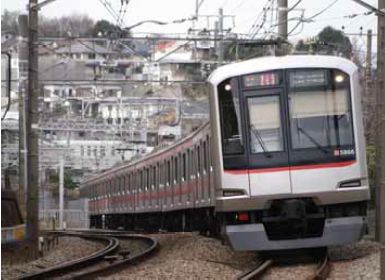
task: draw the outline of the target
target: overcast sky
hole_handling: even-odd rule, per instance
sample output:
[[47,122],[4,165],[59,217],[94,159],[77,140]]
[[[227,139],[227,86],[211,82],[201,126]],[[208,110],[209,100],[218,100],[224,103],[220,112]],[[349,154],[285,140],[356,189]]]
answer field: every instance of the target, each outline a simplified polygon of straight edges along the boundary
[[[376,29],[376,15],[363,15],[352,18],[343,17],[353,14],[361,14],[368,11],[351,0],[339,0],[325,12],[314,18],[314,22],[304,24],[303,30],[300,25],[289,39],[294,40],[314,36],[326,26],[330,25],[337,29],[345,25],[345,32],[358,33],[362,25],[365,33],[368,28]],[[130,0],[124,20],[126,27],[141,21],[151,19],[155,20],[168,21],[189,17],[195,12],[195,0]],[[235,15],[235,32],[247,34],[265,4],[268,0],[204,0],[200,10],[200,15],[217,14],[220,7],[224,8],[224,14]],[[73,13],[86,14],[96,20],[105,19],[114,22],[113,18],[99,0],[57,0],[40,10],[43,15],[49,17],[58,17]],[[134,29],[133,32],[152,32],[185,33],[192,23],[172,24],[165,26],[146,24]],[[336,1],[334,0],[303,0],[295,9],[305,9],[304,15],[308,19]],[[1,9],[26,11],[27,0],[1,0]],[[105,0],[111,4],[117,13],[120,8],[120,0]],[[288,17],[297,17],[301,16],[301,11],[292,11]],[[365,46],[365,38],[356,37],[357,43]],[[364,0],[370,4],[377,7],[377,0]],[[225,23],[225,28],[232,27],[232,22],[229,18]],[[270,13],[264,27],[268,29],[270,25]],[[298,0],[288,0],[290,8]],[[293,20],[289,25],[289,30],[298,22]]]

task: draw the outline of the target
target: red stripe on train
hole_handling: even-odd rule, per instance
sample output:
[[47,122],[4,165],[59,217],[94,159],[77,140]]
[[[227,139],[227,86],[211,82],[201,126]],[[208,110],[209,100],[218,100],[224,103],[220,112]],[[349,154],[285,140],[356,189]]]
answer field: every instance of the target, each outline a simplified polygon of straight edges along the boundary
[[303,165],[296,166],[278,167],[268,168],[254,169],[232,170],[226,170],[223,172],[230,174],[239,175],[237,174],[258,173],[262,173],[277,172],[288,171],[303,170],[310,169],[329,168],[344,167],[349,166],[355,163],[357,161],[355,160],[351,160],[349,161],[338,162],[328,163],[315,164]]

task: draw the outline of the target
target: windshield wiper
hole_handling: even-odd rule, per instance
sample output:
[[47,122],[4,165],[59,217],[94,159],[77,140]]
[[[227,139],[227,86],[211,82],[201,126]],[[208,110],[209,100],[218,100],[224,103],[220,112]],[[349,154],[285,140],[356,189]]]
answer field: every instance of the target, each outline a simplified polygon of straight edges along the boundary
[[262,148],[263,152],[264,155],[269,158],[272,157],[271,153],[268,151],[262,138],[259,131],[254,125],[250,125],[251,131],[252,131],[254,135],[257,139],[259,143]]
[[298,131],[304,134],[317,148],[326,154],[327,152],[328,154],[328,150],[326,149],[316,140],[304,130],[300,127],[297,126]]

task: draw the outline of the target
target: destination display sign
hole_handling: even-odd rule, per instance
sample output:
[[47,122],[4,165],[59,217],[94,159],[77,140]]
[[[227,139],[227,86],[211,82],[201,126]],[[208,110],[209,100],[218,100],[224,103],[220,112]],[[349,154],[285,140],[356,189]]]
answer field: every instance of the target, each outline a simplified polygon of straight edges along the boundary
[[243,83],[245,88],[257,87],[264,86],[270,86],[279,84],[279,81],[278,72],[269,72],[267,73],[263,73],[247,75],[243,77]]
[[290,87],[299,87],[318,86],[323,86],[327,84],[327,80],[326,71],[322,70],[302,70],[300,71],[295,71],[290,73]]

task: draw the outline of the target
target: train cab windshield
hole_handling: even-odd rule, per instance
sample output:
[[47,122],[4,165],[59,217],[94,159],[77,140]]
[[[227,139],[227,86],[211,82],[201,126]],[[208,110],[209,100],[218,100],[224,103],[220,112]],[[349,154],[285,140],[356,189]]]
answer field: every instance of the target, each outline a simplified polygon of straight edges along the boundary
[[223,159],[225,168],[233,168],[283,166],[298,164],[338,161],[355,158],[349,76],[341,71],[333,69],[289,69],[285,70],[250,74],[226,80],[218,86],[218,96],[221,127]]
[[289,75],[289,108],[290,118],[291,140],[293,149],[319,148],[320,149],[338,147],[346,145],[353,145],[352,118],[350,108],[349,88],[348,77],[343,73],[336,71],[315,70],[311,71],[297,70],[292,70]]

